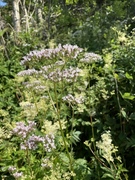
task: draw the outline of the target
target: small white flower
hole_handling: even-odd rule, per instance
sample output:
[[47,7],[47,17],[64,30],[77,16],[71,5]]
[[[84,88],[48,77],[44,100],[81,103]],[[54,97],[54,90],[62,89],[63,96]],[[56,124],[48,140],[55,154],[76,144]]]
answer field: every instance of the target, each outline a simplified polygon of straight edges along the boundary
[[13,173],[13,175],[15,178],[19,178],[22,177],[23,173],[21,172],[17,172]]
[[110,131],[106,131],[105,133],[101,135],[101,138],[102,140],[98,142],[96,142],[96,146],[97,146],[100,151],[101,149],[101,154],[103,158],[105,158],[108,162],[112,162],[114,161],[113,154],[118,151],[117,147],[112,144],[112,141]]
[[84,56],[80,61],[80,62],[88,64],[99,61],[102,59],[100,55],[93,53],[85,53]]
[[82,96],[78,97],[75,97],[70,94],[68,94],[68,95],[63,97],[62,100],[65,101],[69,103],[72,103],[75,104],[73,103],[78,104],[82,104],[84,102],[84,98]]

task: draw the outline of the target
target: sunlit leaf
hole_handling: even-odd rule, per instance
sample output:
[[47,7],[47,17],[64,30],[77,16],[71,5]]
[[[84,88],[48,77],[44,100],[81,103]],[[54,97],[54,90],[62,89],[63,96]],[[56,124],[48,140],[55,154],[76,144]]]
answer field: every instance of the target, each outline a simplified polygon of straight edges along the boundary
[[135,96],[131,95],[131,94],[127,92],[123,94],[122,93],[122,97],[125,99],[132,100],[135,98]]
[[125,72],[127,73],[125,75],[127,79],[131,79],[132,81],[133,77],[133,75],[132,77],[129,73]]

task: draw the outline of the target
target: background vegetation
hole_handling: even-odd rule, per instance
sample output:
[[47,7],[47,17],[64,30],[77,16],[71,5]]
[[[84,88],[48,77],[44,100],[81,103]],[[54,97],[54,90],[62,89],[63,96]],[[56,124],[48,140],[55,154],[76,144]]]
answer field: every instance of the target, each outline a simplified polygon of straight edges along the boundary
[[134,12],[135,0],[57,0],[53,1],[49,0],[45,1],[39,0],[5,0],[6,6],[0,8],[0,119],[0,180],[14,179],[37,180],[88,180],[112,179],[117,180],[135,180],[135,175],[135,99],[135,16]]

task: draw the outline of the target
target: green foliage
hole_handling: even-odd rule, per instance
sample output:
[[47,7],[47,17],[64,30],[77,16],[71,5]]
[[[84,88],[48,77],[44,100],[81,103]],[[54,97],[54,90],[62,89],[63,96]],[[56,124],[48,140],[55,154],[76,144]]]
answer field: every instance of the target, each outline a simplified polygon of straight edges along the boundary
[[[53,49],[45,49],[45,54],[40,51],[36,51],[27,55],[23,61],[22,59],[22,64],[25,64],[32,69],[29,69],[18,73],[19,78],[15,77],[17,82],[24,82],[24,88],[23,93],[25,101],[21,101],[20,104],[22,110],[20,114],[17,114],[20,116],[21,124],[25,120],[28,124],[33,121],[37,123],[35,131],[28,132],[24,140],[18,133],[18,137],[14,136],[11,139],[12,149],[12,157],[15,161],[11,164],[17,168],[17,173],[22,170],[24,175],[23,178],[26,179],[32,177],[32,179],[41,178],[54,178],[59,179],[59,175],[62,178],[69,178],[79,179],[77,178],[87,179],[95,177],[101,178],[103,174],[102,169],[104,166],[110,169],[110,174],[106,176],[112,176],[114,180],[118,171],[112,173],[113,169],[115,169],[115,165],[107,164],[110,161],[106,160],[103,164],[101,158],[96,166],[94,163],[92,166],[87,163],[87,160],[74,158],[79,155],[78,151],[81,151],[81,156],[85,156],[82,151],[83,146],[77,147],[79,142],[91,139],[92,147],[88,146],[95,157],[97,157],[96,152],[96,142],[102,130],[103,132],[103,123],[99,115],[100,110],[100,102],[106,102],[110,98],[109,95],[108,88],[105,83],[108,75],[107,67],[100,55],[92,53],[88,53],[84,51],[76,46],[68,45],[62,46],[60,45]],[[43,147],[41,139],[36,152],[31,146],[30,150],[25,144],[32,137],[42,138],[45,136],[49,136],[53,134],[56,136],[56,148],[51,152],[46,152]],[[41,164],[43,161],[47,161],[45,168],[49,169],[48,173],[43,172],[43,168]],[[92,170],[97,170],[100,174],[92,175]],[[50,120],[51,129],[49,131],[48,127]],[[122,169],[119,173],[118,177],[121,177]],[[9,172],[15,177],[14,171]],[[56,171],[56,165],[58,166],[59,172]],[[107,135],[106,139],[111,143]],[[112,143],[107,145],[114,147]],[[37,73],[32,75],[32,71]],[[109,126],[104,126],[107,130]],[[13,127],[13,132],[17,132]],[[74,58],[74,62],[70,61]],[[9,146],[9,154],[11,150]],[[111,147],[111,151],[115,152]],[[40,167],[37,170],[37,165]],[[111,160],[113,163],[113,156]],[[7,163],[6,167],[10,165]],[[65,55],[63,60],[63,54]],[[14,127],[14,121],[12,123]],[[22,131],[21,128],[19,134]],[[119,166],[123,163],[119,163]]]
[[[0,31],[0,117],[0,150],[2,155],[0,158],[0,178],[4,180],[9,179],[19,179],[14,173],[24,173],[20,179],[41,179],[43,180],[72,179],[76,180],[99,179],[129,180],[135,179],[134,167],[135,161],[135,127],[135,113],[134,109],[135,105],[135,88],[134,84],[135,76],[135,59],[134,8],[135,3],[134,0],[128,1],[109,0],[103,1],[94,0],[90,1],[62,1],[48,1],[42,8],[44,21],[39,25],[33,8],[38,7],[37,4],[26,2],[30,7],[30,13],[34,12],[29,25],[29,31],[25,31],[25,24],[22,25],[22,32],[16,34],[8,23],[12,24],[10,15],[12,7],[11,4],[1,11],[4,19],[7,24]],[[29,121],[37,124],[27,135],[24,139],[14,132],[18,122],[25,123],[24,128],[28,128]],[[41,138],[50,137],[54,135],[55,148],[48,152],[43,147],[48,144]],[[74,58],[70,50],[70,43],[78,45],[84,49]],[[31,140],[31,135],[38,139],[36,149],[29,149],[25,143]],[[39,73],[28,76],[18,77],[18,73],[23,70],[27,71],[34,68]],[[20,66],[20,62],[25,55],[31,57],[32,53],[35,53],[31,61],[27,62],[24,67]],[[72,73],[78,68],[81,70],[76,78],[71,78]],[[69,43],[65,47],[65,51],[59,52],[59,48],[65,46],[55,46],[60,43],[62,44]],[[47,48],[45,52],[41,55],[39,50]],[[43,70],[43,66],[47,67],[46,73],[42,74]],[[101,56],[93,53],[87,53],[87,51],[100,53]],[[12,171],[8,168],[13,166],[17,169]],[[21,145],[24,145],[24,149],[21,149]],[[66,80],[66,73],[69,75]],[[61,74],[62,79],[58,80]],[[46,56],[49,51],[50,55]]]
[[92,177],[92,172],[88,166],[87,165],[87,161],[84,159],[77,159],[75,162],[75,166],[74,164],[75,168],[74,166],[75,172],[77,174],[77,178],[79,179],[86,180],[90,180]]

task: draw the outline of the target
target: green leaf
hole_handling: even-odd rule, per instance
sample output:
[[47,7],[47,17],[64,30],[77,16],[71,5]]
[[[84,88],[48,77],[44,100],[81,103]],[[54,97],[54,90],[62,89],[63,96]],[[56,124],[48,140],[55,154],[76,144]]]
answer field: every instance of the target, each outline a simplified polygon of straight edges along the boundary
[[131,79],[132,81],[133,77],[134,76],[132,76],[126,72],[126,74],[125,75],[127,79]]
[[124,118],[128,117],[127,116],[126,112],[123,110],[121,110],[121,113]]
[[134,136],[129,139],[128,140],[126,147],[127,148],[131,147],[135,147],[135,137]]
[[114,180],[114,178],[111,174],[105,173],[102,177],[102,179],[109,179],[107,178],[112,179]]
[[69,161],[69,158],[68,158],[66,153],[60,153],[59,156],[61,160],[62,160],[65,165],[68,165]]
[[66,0],[66,4],[72,4],[78,1],[76,0]]
[[133,120],[135,120],[135,112],[131,113],[131,114],[129,118]]
[[131,95],[132,94],[127,92],[123,94],[122,95],[123,100],[124,99],[133,100],[135,97],[135,96]]
[[76,145],[77,144],[75,143],[80,141],[79,135],[82,133],[79,131],[75,131],[75,130],[71,132],[70,139],[71,142]]
[[9,29],[7,28],[6,28],[0,31],[0,37],[4,35],[3,34]]
[[113,179],[114,180],[114,176],[112,174],[111,169],[109,169],[105,167],[101,167],[105,172],[101,178],[102,179],[108,179],[106,180],[111,179]]

